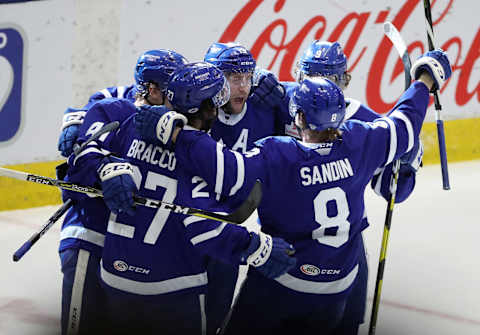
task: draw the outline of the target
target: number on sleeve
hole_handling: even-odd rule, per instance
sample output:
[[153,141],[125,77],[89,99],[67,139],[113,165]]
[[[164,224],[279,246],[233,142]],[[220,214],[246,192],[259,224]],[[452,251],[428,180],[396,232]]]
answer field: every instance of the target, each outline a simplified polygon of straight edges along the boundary
[[205,180],[199,176],[195,176],[193,177],[192,178],[192,184],[194,184],[198,183],[198,185],[193,188],[192,191],[192,198],[207,198],[209,197],[209,193],[201,190],[208,186]]

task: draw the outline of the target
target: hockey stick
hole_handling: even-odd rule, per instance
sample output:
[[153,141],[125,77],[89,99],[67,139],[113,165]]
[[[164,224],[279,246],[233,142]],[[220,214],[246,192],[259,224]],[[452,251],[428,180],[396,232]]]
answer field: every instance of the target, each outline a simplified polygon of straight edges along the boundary
[[[437,89],[433,93],[434,97],[435,111],[439,149],[441,167],[443,187],[444,190],[450,190],[448,168],[448,163],[446,149],[444,128],[443,121],[441,117],[441,113],[442,107],[440,103]],[[430,0],[423,0],[425,13],[427,35],[429,50],[434,50],[434,39],[433,26],[431,13]]]
[[[385,266],[385,261],[392,218],[395,201],[400,165],[400,161],[398,158],[394,163],[392,169],[392,176],[390,184],[390,198],[387,207],[383,234],[376,280],[375,286],[375,290],[369,327],[369,335],[375,334],[382,286]],[[411,68],[411,62],[406,45],[396,27],[390,22],[384,22],[384,33],[390,40],[397,51],[404,65],[405,83],[405,90],[410,86],[411,80],[410,70]]]
[[17,262],[24,256],[26,252],[28,252],[31,248],[51,227],[59,219],[63,216],[68,209],[72,206],[73,202],[71,199],[67,199],[57,211],[48,219],[46,224],[37,232],[32,235],[13,255],[13,261]]
[[[52,225],[62,217],[68,209],[72,206],[73,202],[71,199],[67,199],[62,205],[47,221],[47,223],[42,226],[40,230],[32,235],[13,255],[13,261],[19,261],[44,234],[50,229]],[[74,154],[76,155],[83,151],[86,146],[91,142],[97,139],[104,134],[114,130],[119,127],[119,122],[115,121],[106,125],[103,127],[84,142],[80,145],[75,144],[74,149]]]
[[[261,183],[257,181],[246,200],[232,214],[220,214],[199,209],[179,205],[139,196],[134,196],[134,201],[136,205],[140,205],[151,208],[160,208],[187,215],[191,215],[228,223],[240,224],[246,220],[254,212],[261,200],[262,196]],[[4,168],[0,168],[0,176],[4,176],[21,180],[52,186],[58,187],[65,190],[87,194],[91,196],[103,197],[102,191],[96,188],[77,184],[65,181],[14,170]]]

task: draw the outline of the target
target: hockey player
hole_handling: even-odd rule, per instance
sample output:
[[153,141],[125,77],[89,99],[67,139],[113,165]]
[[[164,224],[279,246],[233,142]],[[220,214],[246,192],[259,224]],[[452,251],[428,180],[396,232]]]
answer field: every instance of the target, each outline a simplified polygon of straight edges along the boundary
[[[347,59],[339,43],[315,40],[307,47],[299,61],[296,72],[297,82],[275,82],[276,77],[269,75],[266,79],[270,84],[273,94],[267,91],[261,96],[259,90],[256,94],[258,99],[269,100],[274,104],[287,108],[286,98],[280,94],[282,85],[286,96],[291,96],[300,83],[306,78],[321,77],[328,78],[343,90],[347,88],[352,77],[347,70]],[[364,321],[367,293],[368,268],[365,250],[359,259],[359,274],[348,300],[343,319],[339,326],[338,334],[357,334],[359,326]],[[420,166],[423,150],[421,142],[417,138],[411,151],[401,157],[401,163],[395,202],[398,203],[403,201],[410,195],[414,188],[416,172]],[[357,100],[350,98],[345,98],[346,106],[346,112],[345,119],[359,120],[370,122],[381,116]],[[392,175],[392,163],[380,169],[374,175],[371,185],[375,192],[389,201],[390,192],[390,182]],[[283,122],[288,125],[288,119]]]
[[[143,206],[133,207],[133,193],[182,205],[213,210],[234,209],[238,203],[233,197],[226,203],[217,203],[214,186],[210,187],[194,174],[189,174],[184,167],[176,162],[174,153],[165,146],[158,146],[139,137],[135,127],[144,127],[141,123],[135,124],[135,114],[130,113],[118,131],[110,133],[103,142],[92,142],[82,154],[69,157],[69,176],[71,180],[93,185],[97,183],[101,185],[108,208],[107,214],[87,213],[96,218],[96,225],[108,225],[103,249],[100,277],[105,286],[108,304],[105,311],[115,323],[111,332],[125,334],[133,332],[144,334],[205,334],[205,294],[207,289],[206,256],[214,257],[224,262],[238,265],[243,260],[258,268],[259,272],[272,279],[284,273],[293,266],[296,260],[286,254],[292,247],[281,239],[272,239],[269,235],[250,233],[243,227],[184,215],[161,207],[157,210]],[[229,100],[229,84],[220,70],[208,63],[193,63],[179,69],[173,75],[168,87],[167,95],[170,99],[170,92],[183,92],[172,97],[171,102],[176,109],[187,115],[189,125],[198,129],[208,129],[216,117],[217,109]],[[80,129],[80,142],[86,139],[92,130],[99,127],[99,120],[109,121],[121,114],[128,114],[134,106],[126,100],[103,100],[90,108]],[[76,201],[102,201],[81,198]],[[242,189],[238,194],[239,200],[246,190]],[[230,195],[235,196],[237,192],[232,187]],[[114,151],[119,157],[112,156]]]
[[[273,109],[262,101],[250,99],[257,92],[262,92],[269,89],[266,81],[258,82],[253,85],[253,76],[261,70],[256,69],[256,62],[249,50],[237,43],[213,43],[208,49],[204,57],[204,61],[213,64],[223,71],[229,83],[231,95],[229,100],[225,106],[219,108],[218,117],[213,123],[210,133],[213,138],[233,150],[244,153],[253,147],[255,141],[264,137],[279,134],[278,112]],[[238,275],[238,267],[234,268],[230,265],[213,260],[208,264],[209,284],[209,291],[207,297],[207,315],[210,316],[208,325],[209,333],[214,334],[228,312],[232,302]],[[154,132],[154,126],[158,120],[154,118],[142,122],[146,126],[139,130],[140,135],[148,136],[149,132]],[[142,114],[140,110],[137,121]]]
[[296,248],[297,266],[286,274],[271,281],[258,275],[256,269],[250,269],[227,332],[233,334],[260,334],[290,331],[294,333],[332,333],[342,318],[347,298],[359,271],[358,261],[361,254],[361,231],[368,226],[364,205],[363,194],[376,169],[389,164],[411,150],[422,126],[429,100],[429,90],[439,88],[451,74],[451,67],[446,54],[440,49],[423,54],[412,66],[412,76],[416,80],[402,96],[389,114],[372,122],[349,120],[343,122],[345,115],[345,104],[342,90],[329,80],[321,78],[307,78],[294,90],[290,106],[302,139],[272,137],[257,142],[257,147],[240,157],[227,149],[220,150],[218,145],[204,133],[173,130],[175,113],[170,111],[159,119],[164,131],[156,136],[163,142],[174,141],[177,161],[204,177],[207,183],[215,182],[216,171],[222,170],[222,191],[226,192],[241,179],[247,188],[259,177],[264,186],[264,195],[259,211],[263,232],[284,238]]
[[[134,103],[137,93],[145,95],[146,99],[149,104],[156,105],[163,104],[164,99],[163,95],[159,95],[158,92],[153,92],[152,95],[146,93],[147,82],[144,79],[149,77],[148,71],[154,71],[155,67],[160,65],[160,59],[164,62],[163,66],[170,67],[171,64],[175,64],[186,63],[186,59],[178,53],[165,54],[165,50],[162,49],[158,50],[150,50],[143,53],[137,60],[136,66],[134,74],[135,84],[124,86],[114,86],[103,89],[93,94],[89,99],[86,105],[81,108],[69,108],[65,111],[61,128],[61,132],[58,142],[58,149],[64,157],[68,157],[73,151],[73,146],[79,135],[78,130],[83,121],[86,112],[95,102],[108,98],[128,99]],[[166,87],[166,81],[161,85]],[[173,67],[167,71],[173,71]],[[150,67],[145,65],[150,63]]]
[[[62,334],[100,334],[110,332],[103,327],[107,324],[105,318],[105,295],[98,278],[98,270],[108,222],[109,212],[103,201],[96,199],[81,200],[74,203],[73,207],[67,212],[62,228],[59,250],[63,274],[62,295]],[[164,93],[168,79],[176,68],[187,63],[186,59],[175,51],[161,49],[147,51],[138,58],[134,71],[136,84],[131,86],[123,87],[115,87],[102,90],[92,95],[84,109],[91,108],[96,102],[109,97],[125,98],[117,101],[129,102],[131,109],[119,109],[118,114],[113,116],[115,120],[125,118],[135,111],[134,101],[137,105],[146,104],[163,104],[165,99]],[[65,123],[59,143],[59,147],[63,154],[69,153],[79,133],[79,129],[83,122],[85,112],[77,112],[73,114],[66,114],[64,119]],[[110,121],[104,119],[100,119],[95,122],[96,126],[88,129],[88,136]]]
[[[303,54],[298,64],[297,73],[297,82],[301,83],[304,78],[321,77],[327,78],[335,82],[343,91],[347,88],[352,77],[347,70],[347,59],[339,43],[315,40],[309,46]],[[357,334],[360,324],[364,322],[367,294],[368,269],[365,248],[361,247],[362,252],[359,262],[359,274],[354,287],[348,299],[343,320],[339,324],[338,335]],[[399,203],[403,201],[410,195],[414,188],[416,172],[420,166],[423,153],[423,148],[419,138],[414,141],[412,150],[400,157],[401,163],[395,202]],[[346,114],[344,118],[369,122],[381,116],[362,103],[352,98],[346,98]],[[371,187],[376,193],[389,201],[393,162],[380,169],[373,176]],[[297,84],[290,84],[286,91],[290,93]]]
[[282,134],[280,128],[278,112],[262,101],[251,99],[257,90],[262,92],[264,82],[254,85],[253,78],[256,73],[262,70],[256,69],[256,62],[249,50],[237,43],[213,43],[209,48],[203,60],[214,65],[222,70],[230,85],[231,95],[229,102],[223,108],[219,108],[218,120],[214,122],[210,133],[213,138],[233,150],[244,153],[252,147],[255,141],[263,137]]
[[[254,83],[253,77],[260,71],[256,66],[256,62],[249,50],[237,43],[213,43],[207,51],[204,57],[204,61],[213,64],[223,71],[229,83],[231,95],[229,100],[225,106],[219,108],[218,117],[213,124],[210,133],[213,138],[233,150],[244,153],[252,148],[255,142],[263,137],[282,134],[279,122],[280,117],[278,114],[281,110],[274,110],[262,101],[257,101],[252,98],[256,91],[264,91],[266,82]],[[209,332],[215,334],[217,329],[230,309],[238,276],[238,269],[218,262],[213,261],[209,266],[209,275],[212,274],[213,292],[215,304],[207,304],[208,309],[214,308],[209,314],[217,316],[216,322],[210,322],[215,329],[209,329]]]

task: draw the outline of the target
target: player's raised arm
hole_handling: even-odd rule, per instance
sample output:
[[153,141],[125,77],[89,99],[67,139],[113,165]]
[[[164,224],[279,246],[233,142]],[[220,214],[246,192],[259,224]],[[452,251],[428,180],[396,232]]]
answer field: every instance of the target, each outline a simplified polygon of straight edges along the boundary
[[424,53],[412,66],[412,73],[415,80],[412,84],[404,93],[388,115],[366,124],[353,121],[345,123],[343,127],[344,132],[350,134],[344,139],[352,145],[358,144],[360,149],[369,151],[368,158],[364,163],[375,170],[379,166],[384,166],[399,158],[404,154],[412,150],[419,135],[425,116],[429,100],[429,92],[451,76],[451,67],[445,52],[441,50]]

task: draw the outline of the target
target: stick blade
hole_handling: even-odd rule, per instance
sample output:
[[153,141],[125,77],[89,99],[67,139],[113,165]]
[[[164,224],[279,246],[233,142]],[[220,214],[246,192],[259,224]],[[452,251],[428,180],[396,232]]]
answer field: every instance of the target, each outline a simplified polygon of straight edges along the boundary
[[411,82],[411,76],[410,72],[411,68],[411,62],[406,45],[401,35],[395,26],[390,22],[388,21],[384,23],[384,32],[387,37],[391,42],[397,51],[401,59],[404,66],[405,80],[405,90],[410,86]]
[[258,179],[254,185],[247,198],[242,204],[239,208],[229,215],[225,217],[228,221],[236,224],[240,224],[247,220],[256,209],[260,203],[262,198],[262,187],[261,183]]
[[385,34],[389,39],[397,50],[397,51],[401,57],[404,55],[407,49],[406,45],[399,32],[396,28],[391,22],[388,21],[384,23],[384,32]]

